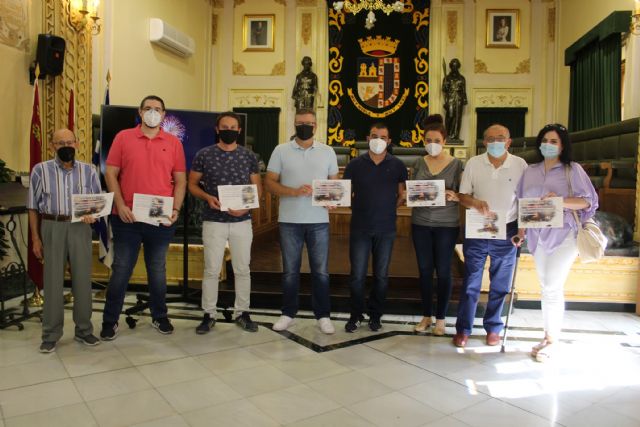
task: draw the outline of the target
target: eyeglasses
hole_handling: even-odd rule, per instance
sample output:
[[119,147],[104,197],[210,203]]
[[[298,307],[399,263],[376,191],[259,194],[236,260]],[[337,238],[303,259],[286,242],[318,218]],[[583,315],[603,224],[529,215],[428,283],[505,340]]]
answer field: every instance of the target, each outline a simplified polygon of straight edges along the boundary
[[71,146],[72,146],[77,142],[74,140],[70,140],[68,141],[62,141],[52,142],[52,145],[56,147]]
[[295,122],[295,126],[305,125],[310,126],[314,126],[317,124],[314,122]]
[[552,129],[558,129],[565,132],[568,130],[562,125],[560,124],[555,123],[557,124],[549,124],[545,125],[543,129],[545,130]]

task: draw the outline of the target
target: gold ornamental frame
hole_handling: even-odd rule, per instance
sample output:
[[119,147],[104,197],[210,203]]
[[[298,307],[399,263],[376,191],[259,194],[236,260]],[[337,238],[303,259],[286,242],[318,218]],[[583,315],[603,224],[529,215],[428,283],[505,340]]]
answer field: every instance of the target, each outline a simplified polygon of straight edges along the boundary
[[244,15],[243,20],[243,41],[242,46],[244,52],[273,52],[275,49],[275,14],[269,14],[267,15]]
[[520,13],[519,9],[487,9],[486,14],[486,47],[491,48],[519,48],[520,44]]

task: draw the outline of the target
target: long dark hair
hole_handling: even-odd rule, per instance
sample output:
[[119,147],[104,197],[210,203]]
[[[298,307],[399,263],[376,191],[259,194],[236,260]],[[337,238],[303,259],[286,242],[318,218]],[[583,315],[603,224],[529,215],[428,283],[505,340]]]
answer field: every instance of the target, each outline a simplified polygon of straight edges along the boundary
[[545,125],[539,132],[536,139],[536,147],[538,155],[541,161],[545,159],[541,152],[540,147],[545,134],[551,131],[555,131],[558,135],[562,145],[562,149],[558,159],[564,164],[570,164],[572,160],[572,153],[570,137],[567,128],[561,124],[556,123]]

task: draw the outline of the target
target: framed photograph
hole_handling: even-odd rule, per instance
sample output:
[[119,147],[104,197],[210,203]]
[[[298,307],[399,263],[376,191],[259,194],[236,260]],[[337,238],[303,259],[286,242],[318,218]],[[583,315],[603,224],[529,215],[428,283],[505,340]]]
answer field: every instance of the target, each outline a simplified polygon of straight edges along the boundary
[[520,42],[520,31],[519,10],[515,9],[488,9],[486,13],[486,47],[519,48]]
[[243,51],[249,52],[253,51],[258,52],[270,52],[274,51],[274,42],[275,14],[269,15],[244,15],[243,24]]

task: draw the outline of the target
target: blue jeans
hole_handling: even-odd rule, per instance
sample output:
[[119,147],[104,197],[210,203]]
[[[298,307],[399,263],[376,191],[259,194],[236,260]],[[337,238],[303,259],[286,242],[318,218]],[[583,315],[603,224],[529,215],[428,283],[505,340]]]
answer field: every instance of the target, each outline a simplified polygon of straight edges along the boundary
[[113,233],[114,255],[111,278],[108,286],[103,316],[103,322],[109,324],[116,323],[122,310],[125,294],[133,269],[136,264],[141,244],[144,245],[144,255],[150,299],[150,310],[153,319],[167,317],[167,309],[165,300],[166,290],[166,256],[169,244],[175,232],[175,224],[169,227],[161,226],[155,226],[139,222],[125,223],[116,215],[111,215],[110,219]]
[[490,280],[489,297],[483,321],[484,329],[488,332],[500,333],[503,327],[503,323],[501,319],[501,314],[505,296],[509,293],[515,262],[516,249],[509,239],[517,233],[517,224],[515,221],[507,225],[507,238],[503,240],[481,239],[465,239],[463,249],[465,264],[465,275],[459,303],[456,325],[457,332],[467,335],[471,334],[482,282],[483,271],[487,256],[491,257],[489,270]]
[[445,319],[452,288],[451,264],[455,246],[459,232],[459,227],[434,227],[412,224],[412,237],[416,255],[419,272],[419,280],[423,311],[423,317],[432,317],[433,285],[433,274],[435,269],[437,276],[437,290],[436,319]]
[[383,315],[383,307],[388,286],[388,270],[396,232],[375,232],[352,230],[350,234],[350,250],[351,276],[350,284],[351,294],[351,317],[359,317],[365,311],[365,301],[364,290],[368,267],[369,255],[372,254],[372,266],[374,281],[370,294],[368,304],[369,318],[378,319]]
[[280,241],[283,264],[282,284],[283,288],[283,303],[282,314],[294,318],[299,308],[298,296],[300,279],[300,272],[303,246],[306,242],[312,282],[312,306],[316,319],[330,316],[329,278],[328,267],[329,233],[329,223],[323,223],[285,223],[279,223]]

